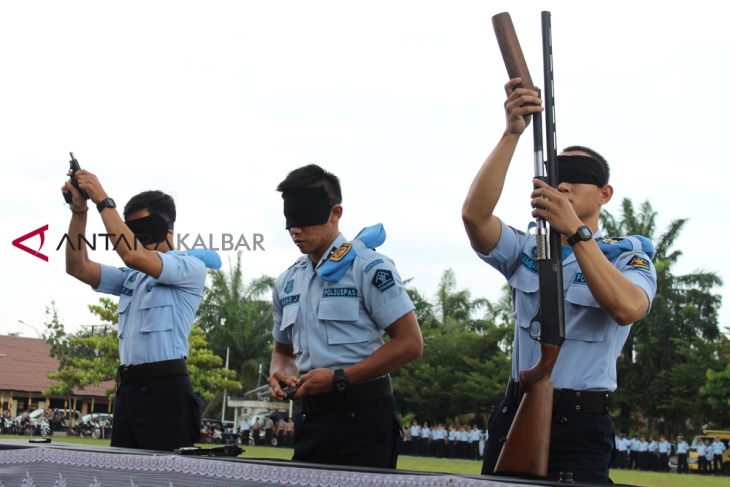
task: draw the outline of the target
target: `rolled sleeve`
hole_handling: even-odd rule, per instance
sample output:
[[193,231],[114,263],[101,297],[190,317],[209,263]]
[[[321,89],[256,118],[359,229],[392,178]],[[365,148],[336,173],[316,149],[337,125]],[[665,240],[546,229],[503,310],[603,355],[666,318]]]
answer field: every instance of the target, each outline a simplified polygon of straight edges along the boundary
[[384,329],[411,311],[415,309],[415,307],[406,292],[403,292],[402,294],[389,301],[379,308],[372,312],[371,317],[375,321],[379,328]]
[[126,268],[122,269],[104,264],[99,264],[101,272],[99,286],[96,288],[92,288],[94,291],[102,293],[111,294],[117,296],[121,295],[122,288],[127,275],[128,269]]
[[181,288],[196,295],[202,295],[207,271],[204,263],[198,259],[184,254],[178,254],[170,255],[160,252],[156,252],[162,261],[163,267],[157,281],[163,284],[169,285]]
[[527,243],[530,238],[529,234],[508,226],[500,218],[501,230],[501,234],[499,240],[490,253],[485,255],[474,249],[475,253],[484,261],[496,269],[508,279],[512,276],[518,264],[521,251]]

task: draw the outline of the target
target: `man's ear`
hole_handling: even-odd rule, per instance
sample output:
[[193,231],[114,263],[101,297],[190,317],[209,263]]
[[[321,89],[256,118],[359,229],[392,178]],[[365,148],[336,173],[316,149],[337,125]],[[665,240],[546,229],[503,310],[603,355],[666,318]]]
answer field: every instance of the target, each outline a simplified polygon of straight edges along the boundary
[[329,222],[334,223],[338,221],[341,217],[344,211],[342,206],[338,204],[331,208],[331,210]]
[[607,204],[612,198],[614,191],[613,187],[610,185],[606,185],[600,189],[600,195],[599,202],[602,206]]

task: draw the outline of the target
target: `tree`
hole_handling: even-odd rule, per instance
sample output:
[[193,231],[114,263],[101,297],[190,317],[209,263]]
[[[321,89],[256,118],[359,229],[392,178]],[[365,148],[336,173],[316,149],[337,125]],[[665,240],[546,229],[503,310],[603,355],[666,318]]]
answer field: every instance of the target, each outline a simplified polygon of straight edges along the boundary
[[[238,252],[235,268],[229,263],[229,269],[227,273],[221,270],[209,270],[210,285],[206,287],[203,299],[195,323],[205,331],[211,348],[216,355],[223,356],[230,347],[230,368],[237,371],[244,390],[251,390],[258,384],[260,364],[263,374],[267,375],[273,344],[271,332],[273,325],[273,306],[270,300],[261,298],[273,290],[275,279],[264,275],[245,284],[241,261],[241,252]],[[222,398],[218,397],[209,404],[207,411],[218,410]]]
[[[44,393],[64,395],[83,390],[91,384],[97,386],[103,382],[117,379],[117,370],[120,363],[119,356],[117,331],[115,329],[99,334],[91,334],[85,331],[69,335],[60,321],[54,302],[51,309],[47,309],[47,327],[50,333],[46,341],[51,345],[50,355],[59,360],[59,370],[47,376],[58,382],[50,386]],[[193,327],[189,339],[188,369],[195,394],[205,400],[211,401],[215,396],[215,392],[224,388],[235,390],[240,388],[235,371],[218,367],[222,364],[222,359],[207,348],[207,344],[204,332],[199,328]],[[100,305],[88,305],[89,310],[104,322],[109,323],[110,327],[118,323],[117,303],[109,298],[99,298]],[[115,386],[105,392],[108,397],[114,396]]]
[[[485,299],[472,299],[469,290],[458,290],[454,273],[450,268],[443,273],[433,305],[412,287],[407,289],[416,308],[415,312],[424,336],[424,354],[420,359],[405,366],[392,374],[393,384],[401,414],[408,417],[415,416],[419,421],[440,422],[468,413],[481,415],[482,420],[504,396],[504,380],[509,374],[510,360],[501,344],[506,340],[510,340],[514,329],[507,324],[496,325],[490,310],[496,310],[498,305],[491,306]],[[488,307],[486,319],[474,319],[475,314],[483,307]]]
[[706,397],[709,404],[718,416],[715,420],[716,426],[720,428],[726,428],[730,427],[730,365],[730,342],[727,338],[723,337],[723,346],[718,359],[714,361],[714,367],[707,369],[705,385],[701,389],[701,393]]
[[[703,381],[695,375],[690,383],[679,387],[676,380],[683,368],[693,366],[692,358],[704,343],[716,342],[721,338],[717,322],[717,311],[721,303],[721,297],[711,292],[714,287],[723,284],[716,272],[700,271],[676,277],[671,270],[683,253],[679,250],[671,250],[688,219],[673,220],[665,232],[656,238],[656,214],[648,201],[644,202],[637,214],[630,199],[623,199],[621,217],[618,221],[610,213],[602,212],[601,221],[605,234],[615,236],[640,234],[655,242],[656,253],[653,260],[657,273],[657,291],[649,315],[635,323],[619,358],[617,366],[619,388],[613,396],[615,421],[619,429],[629,429],[643,426],[640,416],[646,417],[652,430],[662,429],[661,433],[671,436],[686,430],[687,402],[698,396]],[[695,361],[693,368],[695,374],[698,365]],[[701,423],[703,419],[698,419],[695,424]]]

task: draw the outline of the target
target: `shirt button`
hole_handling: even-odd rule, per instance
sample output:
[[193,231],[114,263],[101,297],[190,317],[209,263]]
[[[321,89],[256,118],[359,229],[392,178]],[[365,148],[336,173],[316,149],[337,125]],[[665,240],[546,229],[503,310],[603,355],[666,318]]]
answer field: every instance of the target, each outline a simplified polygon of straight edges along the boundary
[[561,417],[560,422],[559,420],[560,424],[564,424],[568,421],[566,417]]
[[354,412],[352,412],[348,413],[348,415],[349,419],[353,420],[355,416]]
[[147,392],[148,390],[149,389],[145,386],[146,387],[142,387],[142,392]]

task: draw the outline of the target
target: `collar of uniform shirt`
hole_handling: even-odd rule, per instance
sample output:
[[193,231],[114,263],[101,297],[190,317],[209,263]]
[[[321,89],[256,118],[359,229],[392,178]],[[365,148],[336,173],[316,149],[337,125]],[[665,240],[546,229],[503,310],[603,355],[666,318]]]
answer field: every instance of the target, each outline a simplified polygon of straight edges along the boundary
[[329,259],[339,246],[348,241],[340,231],[337,237],[333,242],[331,246],[330,250],[320,261],[316,266],[314,264],[309,257],[309,261],[312,262],[312,270],[313,268],[312,274],[316,274],[316,270],[329,260]]

